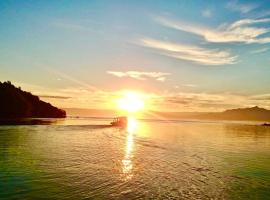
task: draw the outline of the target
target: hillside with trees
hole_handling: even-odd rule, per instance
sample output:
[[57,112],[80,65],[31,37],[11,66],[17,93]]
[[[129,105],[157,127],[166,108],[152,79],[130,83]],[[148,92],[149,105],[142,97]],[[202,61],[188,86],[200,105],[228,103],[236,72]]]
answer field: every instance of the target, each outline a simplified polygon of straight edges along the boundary
[[34,95],[29,92],[23,91],[19,86],[18,88],[11,84],[8,80],[7,82],[0,82],[0,119],[23,118],[62,118],[66,117],[66,112],[53,106],[49,103],[43,101],[39,99],[39,97]]

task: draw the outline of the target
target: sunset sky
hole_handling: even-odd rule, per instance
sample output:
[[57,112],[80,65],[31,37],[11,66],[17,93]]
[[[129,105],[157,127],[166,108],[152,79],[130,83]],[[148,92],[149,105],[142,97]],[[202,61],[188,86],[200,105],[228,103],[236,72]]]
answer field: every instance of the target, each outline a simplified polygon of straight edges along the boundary
[[115,107],[114,101],[122,96],[125,91],[137,91],[146,104],[147,109],[166,111],[219,111],[231,108],[256,106],[256,105],[270,109],[270,4],[268,0],[262,1],[247,1],[233,0],[225,1],[189,0],[161,1],[157,0],[135,1],[33,1],[2,1],[0,3],[0,81],[10,80],[13,84],[33,93],[61,108],[80,108],[111,109]]

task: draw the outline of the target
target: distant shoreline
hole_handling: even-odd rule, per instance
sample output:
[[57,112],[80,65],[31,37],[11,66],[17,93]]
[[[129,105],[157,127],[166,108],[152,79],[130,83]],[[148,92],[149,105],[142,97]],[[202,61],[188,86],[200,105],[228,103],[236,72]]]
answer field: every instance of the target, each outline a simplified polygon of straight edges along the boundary
[[[63,122],[71,120],[83,120],[104,121],[108,121],[108,125],[107,123],[97,125],[95,124],[83,124],[86,125],[96,126],[101,127],[99,126],[110,127],[109,122],[114,118],[106,117],[80,117],[68,116],[65,118],[28,118],[6,119],[0,119],[0,126],[5,125],[64,125],[60,123]],[[249,125],[262,126],[268,127],[268,125],[265,125],[265,122],[259,121],[234,120],[221,120],[193,119],[161,119],[154,119],[138,118],[137,120],[144,122],[155,123],[155,122],[164,123],[214,123],[235,124]]]
[[[139,113],[136,118],[149,119],[163,119],[168,120],[166,119],[173,120],[185,119],[200,120],[215,120],[238,121],[249,121],[266,122],[270,122],[270,110],[269,110],[255,106],[250,108],[241,108],[223,111],[224,112],[166,112],[152,111]],[[68,117],[98,117],[111,118],[115,117],[116,111],[111,110],[93,109],[71,108],[65,108]]]

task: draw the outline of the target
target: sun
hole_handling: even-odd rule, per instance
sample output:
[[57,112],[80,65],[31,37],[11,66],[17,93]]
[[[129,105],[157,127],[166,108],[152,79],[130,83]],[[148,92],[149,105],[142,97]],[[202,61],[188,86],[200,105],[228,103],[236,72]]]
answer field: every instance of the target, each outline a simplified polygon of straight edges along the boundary
[[134,113],[142,110],[144,107],[145,106],[142,94],[141,94],[137,92],[129,91],[125,91],[122,98],[118,99],[117,103],[119,108],[120,109],[127,112],[132,113]]

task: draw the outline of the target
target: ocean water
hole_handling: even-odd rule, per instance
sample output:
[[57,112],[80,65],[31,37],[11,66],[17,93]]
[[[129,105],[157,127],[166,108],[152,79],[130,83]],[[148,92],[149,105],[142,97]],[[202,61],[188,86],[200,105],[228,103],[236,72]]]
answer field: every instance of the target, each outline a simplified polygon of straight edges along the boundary
[[127,128],[121,128],[102,126],[110,121],[103,119],[77,119],[51,120],[52,124],[42,125],[18,125],[0,126],[0,199],[30,199],[124,199],[270,199],[270,128],[250,123],[190,121],[148,121],[131,119]]

